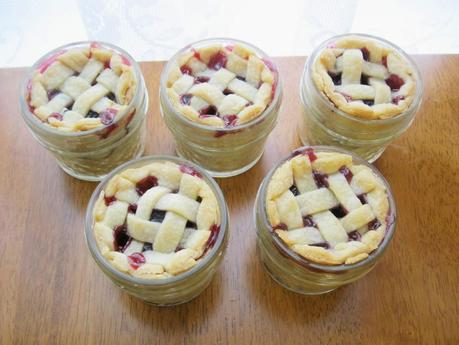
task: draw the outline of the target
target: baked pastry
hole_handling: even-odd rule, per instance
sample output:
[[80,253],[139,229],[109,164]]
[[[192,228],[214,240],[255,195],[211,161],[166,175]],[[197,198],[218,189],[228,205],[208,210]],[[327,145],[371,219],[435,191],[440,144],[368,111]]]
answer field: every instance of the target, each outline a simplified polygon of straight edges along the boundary
[[274,232],[289,248],[309,261],[328,265],[351,264],[365,259],[378,247],[385,235],[388,226],[389,204],[388,194],[384,182],[366,165],[354,164],[352,156],[335,152],[317,152],[310,148],[294,152],[294,156],[281,165],[273,174],[267,187],[266,210],[269,222]]
[[220,128],[227,127],[234,127],[248,122],[261,115],[273,99],[277,81],[277,74],[273,66],[268,60],[259,58],[254,51],[244,45],[224,46],[220,44],[214,44],[190,50],[179,56],[167,76],[167,94],[175,109],[189,120],[205,125]]
[[129,104],[135,94],[137,82],[132,66],[127,58],[97,44],[93,43],[88,48],[73,48],[61,51],[46,59],[38,68],[28,85],[29,93],[27,99],[31,112],[44,123],[63,131],[72,132],[89,130],[110,125],[118,119],[125,115]]
[[415,96],[416,84],[415,75],[411,63],[403,56],[394,49],[375,40],[369,38],[353,36],[347,36],[338,39],[319,53],[313,65],[313,79],[318,89],[338,108],[348,114],[365,119],[381,119],[390,118],[402,113],[409,108]]
[[110,264],[120,271],[136,277],[149,279],[164,278],[175,276],[192,268],[205,256],[215,243],[220,229],[220,216],[217,198],[200,173],[193,168],[168,161],[157,161],[139,168],[127,169],[116,175],[107,183],[106,187],[100,194],[93,210],[95,238],[100,251]]

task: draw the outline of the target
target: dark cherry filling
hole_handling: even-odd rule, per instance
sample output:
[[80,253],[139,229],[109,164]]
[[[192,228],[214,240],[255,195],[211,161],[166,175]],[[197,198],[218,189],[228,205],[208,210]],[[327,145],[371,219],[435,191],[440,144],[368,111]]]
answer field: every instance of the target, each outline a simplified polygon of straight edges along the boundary
[[193,222],[188,220],[185,227],[188,228],[193,229],[197,229],[197,224]]
[[211,115],[213,116],[218,114],[218,110],[217,109],[214,105],[210,105],[206,107],[199,110],[199,114],[202,115]]
[[56,95],[60,93],[60,91],[56,89],[52,89],[52,90],[47,91],[47,95],[49,100],[53,99]]
[[132,240],[132,238],[128,235],[126,227],[123,225],[118,225],[114,230],[114,241],[113,243],[115,251],[124,252],[124,250],[128,247]]
[[378,229],[381,225],[381,224],[378,219],[375,219],[369,223],[368,224],[368,229],[370,230],[374,230]]
[[233,92],[227,88],[226,87],[223,91],[224,96],[225,95],[229,95],[234,93]]
[[397,106],[400,101],[405,99],[406,98],[402,95],[398,95],[400,96],[397,96],[392,99],[392,103],[396,104]]
[[345,166],[342,166],[339,170],[341,174],[343,174],[345,177],[348,183],[350,183],[353,177],[353,175],[351,171]]
[[200,178],[202,178],[202,176],[198,171],[191,167],[186,165],[180,165],[180,171],[183,173],[187,174]]
[[115,101],[116,98],[114,93],[112,92],[110,92],[106,97],[111,100],[114,101]]
[[329,249],[330,247],[328,243],[324,242],[320,243],[310,244],[312,246],[325,248],[323,249]]
[[374,100],[363,100],[363,103],[369,106],[375,105],[374,104]]
[[227,61],[227,57],[223,52],[219,51],[210,58],[208,65],[209,68],[216,70],[218,70],[224,67],[225,67]]
[[180,67],[180,72],[181,70],[182,74],[185,74],[192,75],[192,70],[189,66],[185,65],[184,65]]
[[208,77],[203,76],[199,76],[195,78],[194,83],[196,84],[208,82],[211,79]]
[[196,200],[199,204],[200,203],[202,202],[202,199],[199,195]]
[[348,235],[348,239],[351,241],[359,241],[361,238],[361,234],[356,230],[349,232]]
[[131,267],[135,270],[137,270],[140,266],[146,262],[145,258],[143,255],[143,254],[137,252],[128,256],[128,261]]
[[335,207],[331,209],[329,211],[333,213],[335,217],[339,218],[343,218],[348,212],[342,205],[339,205]]
[[363,58],[365,61],[369,61],[370,54],[369,50],[365,47],[361,48],[361,53],[362,51]]
[[143,245],[142,252],[153,250],[152,243],[145,242]]
[[332,80],[335,86],[336,85],[341,85],[341,81],[342,73],[336,73],[328,72],[328,73]]
[[118,199],[114,196],[109,196],[111,197],[105,196],[104,199],[105,205],[108,206],[110,205]]
[[300,195],[300,194],[299,190],[298,190],[296,185],[293,185],[289,188],[293,195],[296,196]]
[[241,76],[236,76],[236,79],[238,79],[245,82],[246,80],[246,78]]
[[174,252],[177,252],[185,248],[181,247],[183,246],[178,245],[175,249]]
[[237,115],[225,115],[224,117],[223,115],[224,126],[227,127],[234,127],[236,124],[238,118]]
[[53,118],[57,120],[62,121],[63,119],[63,115],[59,113],[53,113],[47,118]]
[[86,118],[98,118],[99,116],[100,115],[96,112],[91,110],[90,109],[86,116]]
[[191,94],[184,94],[180,96],[180,102],[185,105],[190,105],[191,101],[191,98],[194,96]]
[[137,204],[129,204],[128,208],[128,212],[131,213],[135,213],[137,209]]
[[404,81],[402,78],[395,74],[391,74],[385,81],[387,85],[391,88],[392,91],[396,91],[400,89],[400,87],[404,85]]
[[150,221],[155,222],[162,223],[165,217],[167,211],[157,210],[159,209],[153,209],[152,213],[150,217]]
[[369,85],[369,80],[368,76],[367,76],[363,74],[361,76],[360,83],[363,85]]
[[287,225],[283,223],[280,223],[274,226],[273,227],[273,231],[279,229],[284,230],[288,230],[288,226]]
[[357,196],[361,202],[362,204],[366,204],[367,203],[366,194],[361,194]]
[[322,174],[314,170],[313,171],[313,177],[317,187],[319,188],[323,187],[327,187],[328,189],[328,182],[327,177],[329,177],[325,174]]
[[158,185],[158,179],[154,176],[148,176],[144,178],[137,182],[136,187],[136,189],[137,193],[141,196],[142,195],[148,190]]
[[311,216],[304,216],[303,219],[303,223],[304,227],[313,227],[317,228],[317,224],[314,221]]

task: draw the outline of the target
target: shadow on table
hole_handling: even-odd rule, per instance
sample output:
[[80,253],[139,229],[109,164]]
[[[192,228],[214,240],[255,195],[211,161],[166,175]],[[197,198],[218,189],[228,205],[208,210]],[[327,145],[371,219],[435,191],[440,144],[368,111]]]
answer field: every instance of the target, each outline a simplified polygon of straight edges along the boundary
[[224,293],[223,274],[225,272],[221,269],[217,271],[210,284],[201,294],[191,301],[180,305],[168,307],[159,307],[147,304],[141,300],[129,295],[119,289],[119,298],[125,310],[131,318],[135,319],[143,325],[150,328],[164,336],[190,332],[194,333],[195,329],[203,327],[209,323],[208,320],[214,317],[216,309],[221,306]]
[[259,257],[259,250],[255,241],[251,251],[257,255],[252,255],[246,266],[247,269],[246,276],[250,290],[250,294],[249,298],[261,308],[265,309],[264,314],[276,315],[276,318],[280,319],[285,322],[314,322],[322,318],[326,318],[330,314],[334,314],[338,310],[343,308],[348,296],[353,294],[352,287],[348,286],[342,287],[329,293],[320,295],[303,295],[290,291],[283,287],[273,280],[265,269]]

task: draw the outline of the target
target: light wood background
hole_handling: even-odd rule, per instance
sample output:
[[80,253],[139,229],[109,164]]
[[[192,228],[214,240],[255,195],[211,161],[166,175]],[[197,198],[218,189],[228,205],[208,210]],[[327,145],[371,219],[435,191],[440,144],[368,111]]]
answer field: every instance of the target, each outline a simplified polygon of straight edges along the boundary
[[[424,102],[411,128],[390,146],[376,164],[392,186],[398,208],[398,225],[392,243],[375,269],[360,281],[323,296],[307,297],[289,292],[270,279],[259,262],[252,211],[256,191],[263,177],[272,166],[299,145],[296,129],[300,113],[298,90],[299,79],[305,59],[301,57],[277,59],[285,91],[279,124],[270,136],[262,160],[247,173],[234,178],[218,181],[224,192],[231,214],[231,238],[225,259],[208,290],[188,304],[170,308],[152,307],[118,290],[96,267],[84,242],[83,219],[87,203],[96,184],[79,181],[66,175],[47,152],[34,141],[20,115],[18,91],[25,69],[0,69],[0,344],[287,344],[459,344],[459,106],[459,56],[416,56],[425,84]],[[159,114],[158,86],[162,63],[141,63],[150,96],[147,154],[174,154],[174,143]]]

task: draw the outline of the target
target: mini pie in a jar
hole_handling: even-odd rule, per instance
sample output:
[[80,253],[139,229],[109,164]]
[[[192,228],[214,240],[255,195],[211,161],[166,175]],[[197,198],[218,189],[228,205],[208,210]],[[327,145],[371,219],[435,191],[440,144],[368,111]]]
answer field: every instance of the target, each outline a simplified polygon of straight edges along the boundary
[[168,278],[179,275],[191,269],[203,259],[214,245],[220,230],[220,213],[216,195],[198,171],[188,165],[167,161],[156,161],[144,166],[125,170],[111,178],[99,196],[93,211],[95,238],[100,252],[109,263],[119,271],[139,278],[150,279]]

